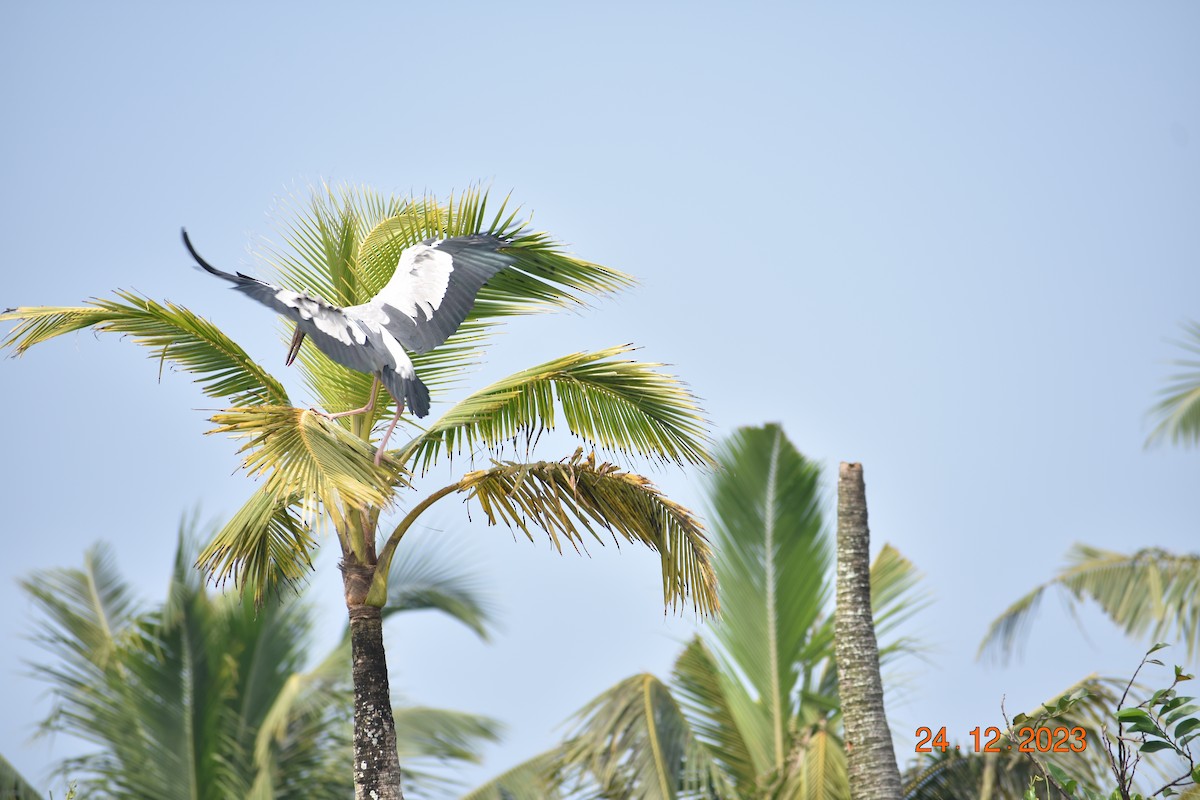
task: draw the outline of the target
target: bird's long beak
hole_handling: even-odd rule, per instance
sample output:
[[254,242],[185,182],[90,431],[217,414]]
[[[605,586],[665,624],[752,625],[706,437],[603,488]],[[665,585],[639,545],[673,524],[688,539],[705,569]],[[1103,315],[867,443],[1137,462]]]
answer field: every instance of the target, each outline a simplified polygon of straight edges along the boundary
[[295,359],[298,353],[305,336],[305,334],[301,328],[297,326],[289,348],[285,364],[286,366],[290,366]]

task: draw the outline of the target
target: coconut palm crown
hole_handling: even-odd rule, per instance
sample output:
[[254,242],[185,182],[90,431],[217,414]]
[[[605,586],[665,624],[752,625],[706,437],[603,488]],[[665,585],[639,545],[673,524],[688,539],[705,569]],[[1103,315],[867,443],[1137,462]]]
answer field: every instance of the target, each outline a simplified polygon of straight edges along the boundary
[[[247,500],[201,552],[196,563],[214,580],[251,588],[258,603],[272,587],[299,580],[310,570],[322,526],[330,526],[338,542],[355,659],[356,715],[356,794],[401,797],[395,752],[379,612],[388,602],[390,566],[402,539],[418,517],[440,499],[454,494],[475,502],[490,524],[503,523],[532,537],[532,527],[543,529],[556,548],[612,538],[644,544],[661,555],[664,602],[676,608],[687,598],[702,615],[717,609],[715,578],[702,526],[688,510],[666,498],[648,480],[603,459],[631,454],[659,463],[709,464],[707,423],[691,391],[656,364],[631,360],[628,345],[568,355],[525,370],[462,397],[425,428],[408,419],[408,441],[375,460],[374,425],[392,415],[392,398],[378,386],[372,412],[331,421],[291,399],[282,384],[218,327],[184,307],[119,290],[112,299],[93,300],[80,307],[21,307],[0,315],[18,323],[2,343],[18,355],[40,342],[84,328],[125,334],[158,361],[192,372],[203,393],[232,405],[212,415],[213,431],[239,440],[245,470],[259,481]],[[586,300],[629,286],[629,275],[567,255],[548,234],[532,230],[506,200],[491,209],[486,192],[473,188],[443,203],[429,197],[391,198],[369,190],[322,187],[307,205],[284,216],[280,244],[261,252],[274,284],[343,306],[365,303],[388,282],[405,247],[427,240],[484,233],[499,238],[514,264],[486,283],[465,321],[443,345],[411,359],[437,402],[457,384],[465,367],[479,359],[494,324],[513,315],[585,306]],[[417,478],[452,453],[484,451],[499,457],[505,444],[523,438],[531,444],[540,432],[562,425],[584,445],[562,460],[518,462],[496,460],[413,502],[410,490]],[[308,343],[300,350],[300,370],[310,398],[328,412],[367,406],[373,378],[339,366]],[[380,518],[394,511],[401,516],[390,533],[380,529]]]

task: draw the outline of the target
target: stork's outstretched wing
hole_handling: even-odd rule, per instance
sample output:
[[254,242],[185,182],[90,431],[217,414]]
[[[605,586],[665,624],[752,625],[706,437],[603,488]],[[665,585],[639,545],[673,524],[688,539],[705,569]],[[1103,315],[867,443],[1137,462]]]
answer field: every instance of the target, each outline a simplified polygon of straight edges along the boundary
[[[381,329],[386,320],[385,312],[370,305],[342,309],[310,295],[278,287],[241,273],[227,273],[212,266],[198,254],[184,229],[182,233],[185,245],[200,267],[211,274],[231,282],[237,290],[295,321],[297,327],[287,360],[290,366],[305,335],[311,336],[321,351],[334,361],[348,368],[377,376],[398,402],[397,421],[406,404],[418,418],[427,416],[430,406],[430,396],[427,388],[415,373],[412,363],[394,336]],[[464,318],[478,288],[495,270],[479,280],[457,322]],[[441,292],[435,300],[421,299],[421,304],[431,304],[435,311],[446,291],[444,280]],[[409,275],[419,281],[424,280],[427,273],[414,267]],[[417,291],[408,293],[416,298],[434,298],[434,293]],[[380,452],[391,432],[390,427],[380,447]],[[402,254],[401,264],[410,250]],[[361,413],[365,408],[346,413]],[[479,271],[463,270],[472,275]],[[446,338],[447,332],[434,346]],[[449,281],[452,290],[456,282]]]
[[367,304],[346,308],[346,314],[381,324],[406,348],[417,353],[424,353],[440,345],[457,330],[473,306],[479,289],[500,270],[515,263],[514,256],[500,251],[507,241],[486,233],[430,241],[407,248],[401,253],[395,273],[386,286]]
[[200,256],[190,241],[185,228],[182,232],[184,244],[199,266],[212,275],[228,280],[234,284],[234,288],[283,315],[297,320],[311,318],[321,309],[337,309],[319,298],[312,297],[304,293],[283,289],[239,272],[229,273],[215,268]]
[[283,315],[303,325],[305,332],[317,339],[332,338],[321,342],[326,353],[343,365],[360,371],[369,372],[376,368],[373,361],[355,345],[363,345],[367,340],[367,332],[358,320],[346,318],[342,309],[305,293],[281,288],[241,273],[228,273],[214,267],[201,257],[191,243],[187,233],[184,229],[182,234],[185,245],[192,256],[203,269],[213,275],[232,282],[234,288]]

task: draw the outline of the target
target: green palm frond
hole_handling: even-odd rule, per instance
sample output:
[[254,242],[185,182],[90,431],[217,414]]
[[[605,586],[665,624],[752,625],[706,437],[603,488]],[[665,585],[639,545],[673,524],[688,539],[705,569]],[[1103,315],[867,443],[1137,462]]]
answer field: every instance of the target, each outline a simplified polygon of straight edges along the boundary
[[117,291],[119,300],[90,300],[85,307],[32,307],[13,309],[0,314],[0,321],[21,320],[1,345],[13,348],[14,355],[21,355],[31,346],[70,332],[90,327],[100,332],[129,334],[135,343],[151,349],[151,357],[162,363],[168,362],[194,374],[204,393],[210,397],[227,398],[236,405],[287,404],[289,398],[279,382],[248,356],[245,351],[211,323],[185,308],[170,303],[163,305],[130,292]]
[[[38,673],[54,690],[57,708],[43,724],[43,731],[66,731],[105,749],[64,762],[64,771],[81,776],[94,793],[169,798],[195,796],[198,781],[210,780],[216,789],[237,793],[240,787],[227,771],[217,768],[198,774],[196,760],[210,756],[213,751],[191,748],[189,735],[209,723],[214,730],[226,730],[229,721],[223,708],[192,708],[190,701],[204,702],[202,687],[211,676],[217,684],[224,679],[207,659],[224,657],[209,651],[203,637],[190,634],[185,621],[164,629],[151,614],[134,614],[120,599],[123,585],[104,549],[98,547],[89,552],[83,570],[54,570],[38,573],[23,584],[39,611],[56,624],[58,631],[41,642],[60,661]],[[187,674],[186,685],[177,678]]]
[[818,660],[828,654],[811,651],[809,638],[829,598],[830,546],[822,524],[818,468],[796,450],[777,425],[740,429],[719,449],[718,462],[722,467],[710,478],[709,497],[716,550],[716,569],[720,577],[723,624],[712,629],[723,655],[748,679],[762,711],[752,711],[734,698],[733,708],[760,773],[781,769],[788,750],[788,721],[794,713],[791,700],[800,677],[797,662]]
[[871,565],[870,575],[871,587],[871,601],[881,659],[886,660],[898,652],[913,652],[919,649],[915,641],[904,637],[884,641],[897,628],[930,605],[932,599],[929,593],[919,587],[922,575],[915,565],[890,544],[885,543]]
[[661,554],[664,601],[674,608],[689,593],[696,611],[706,614],[715,613],[718,603],[709,547],[700,523],[689,511],[661,494],[647,479],[607,463],[597,464],[593,455],[585,459],[580,448],[573,457],[557,462],[501,463],[491,469],[468,473],[456,485],[456,490],[477,501],[491,524],[503,523],[521,530],[531,541],[530,523],[547,532],[555,548],[561,552],[564,539],[578,549],[586,546],[585,532],[603,545],[598,528],[631,542],[642,543]]
[[417,706],[394,707],[398,751],[402,761],[407,764],[416,758],[452,759],[468,763],[479,763],[482,759],[479,749],[484,742],[498,742],[502,726],[494,719],[480,715],[450,710]]
[[252,476],[267,474],[265,489],[278,501],[297,496],[310,498],[330,513],[346,504],[354,506],[383,506],[390,500],[394,483],[406,484],[403,475],[386,459],[381,467],[374,464],[374,452],[368,443],[350,435],[342,428],[307,410],[286,406],[259,406],[228,409],[213,415],[211,419],[218,426],[208,434],[228,434],[234,438],[248,440],[237,452],[246,454],[242,466]]
[[678,657],[674,665],[672,675],[672,687],[697,736],[710,750],[729,781],[736,785],[738,796],[749,797],[757,790],[757,771],[749,748],[742,735],[733,705],[737,701],[730,697],[730,676],[721,666],[702,639],[698,636],[693,638]]
[[[51,659],[35,673],[49,684],[56,709],[43,727],[47,732],[68,731],[98,749],[65,762],[62,771],[80,781],[81,797],[152,797],[167,800],[202,797],[309,797],[318,799],[346,797],[353,787],[344,767],[351,755],[350,650],[339,645],[308,672],[301,671],[310,658],[313,629],[312,606],[295,598],[256,605],[237,593],[211,593],[190,566],[195,554],[191,536],[182,533],[166,602],[147,611],[137,608],[106,547],[90,549],[82,569],[42,571],[22,584],[33,599],[42,643]],[[479,745],[495,738],[496,722],[455,712],[423,708],[396,711],[404,752],[420,765],[425,787],[447,786],[445,765],[478,761]],[[430,583],[443,569],[423,571]],[[0,763],[0,788],[6,774]]]
[[820,728],[812,731],[798,743],[798,751],[801,755],[802,770],[799,770],[805,789],[804,797],[814,800],[841,800],[850,796],[847,762],[843,742],[827,730]]
[[785,765],[764,795],[764,800],[850,800],[848,772],[844,743],[821,722],[811,726],[797,735]]
[[519,372],[476,392],[456,404],[431,427],[394,454],[401,462],[426,471],[442,454],[472,449],[478,442],[494,452],[523,435],[528,446],[544,430],[555,428],[556,398],[571,433],[606,451],[628,452],[676,463],[708,464],[706,424],[695,398],[676,378],[655,370],[662,366],[618,358],[632,349],[626,345],[591,353],[577,353]]
[[45,796],[23,777],[19,772],[4,756],[0,754],[0,798],[7,800],[45,800]]
[[123,646],[121,635],[130,625],[138,610],[131,588],[118,574],[112,549],[105,544],[98,544],[85,551],[83,568],[46,570],[20,582],[22,589],[32,597],[40,613],[50,621],[51,627],[41,629],[36,639],[39,644],[62,660],[64,669],[86,671],[94,668],[103,670]]
[[555,771],[561,755],[560,750],[556,748],[542,753],[506,771],[493,779],[462,796],[459,800],[561,800],[564,796],[556,786]]
[[311,720],[327,723],[331,708],[353,704],[353,695],[346,679],[346,670],[344,661],[337,670],[321,668],[308,673],[297,672],[289,675],[277,690],[256,732],[253,752],[256,771],[269,778],[271,772],[278,769],[279,750],[294,734],[298,721]]
[[1190,659],[1200,652],[1200,555],[1171,553],[1151,547],[1127,554],[1076,544],[1068,554],[1068,566],[1056,576],[1019,599],[991,624],[980,646],[979,655],[989,652],[1003,661],[1010,657],[1025,636],[1044,594],[1053,586],[1065,590],[1073,604],[1092,599],[1128,635],[1144,639],[1173,639],[1184,644]]
[[208,575],[214,583],[220,584],[231,578],[238,587],[250,587],[256,603],[262,603],[268,590],[281,585],[295,585],[312,570],[311,554],[318,544],[309,524],[297,514],[298,494],[278,499],[265,487],[260,487],[217,533],[196,559],[196,567]]
[[1169,439],[1172,443],[1200,444],[1200,323],[1192,322],[1184,326],[1186,339],[1178,345],[1195,357],[1175,360],[1175,365],[1186,370],[1171,377],[1169,385],[1161,391],[1162,399],[1151,411],[1152,416],[1157,417],[1159,421],[1147,440],[1147,444]]
[[389,579],[389,598],[383,612],[385,619],[392,614],[407,611],[437,609],[465,625],[486,642],[495,623],[494,609],[481,589],[482,581],[479,575],[463,569],[446,546],[440,547],[433,543],[423,543],[417,547],[407,547],[393,562]]
[[673,800],[686,797],[731,798],[738,797],[708,748],[695,734],[668,687],[652,675],[643,673],[626,679],[594,699],[577,714],[577,727],[564,746],[563,762],[567,770],[576,771],[598,786],[605,797],[613,796],[634,800]]
[[368,187],[334,186],[323,184],[303,200],[293,198],[283,204],[276,226],[287,249],[267,245],[257,254],[282,285],[316,295],[335,305],[344,307],[365,302],[372,294],[364,284],[358,263],[359,245],[366,233],[387,216],[401,212],[406,202],[384,197]]

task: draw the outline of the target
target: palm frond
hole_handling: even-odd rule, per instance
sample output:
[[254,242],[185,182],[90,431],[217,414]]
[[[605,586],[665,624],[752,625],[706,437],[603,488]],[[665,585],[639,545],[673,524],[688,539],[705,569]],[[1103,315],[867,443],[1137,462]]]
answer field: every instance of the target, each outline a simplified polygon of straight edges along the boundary
[[485,641],[489,639],[490,630],[495,626],[494,608],[481,589],[481,577],[460,567],[446,548],[428,542],[415,547],[406,547],[401,556],[392,561],[388,601],[383,611],[385,619],[392,614],[418,610],[438,610],[467,626]]
[[1151,415],[1158,418],[1158,423],[1148,438],[1147,445],[1161,440],[1194,445],[1200,442],[1200,322],[1192,322],[1184,326],[1187,339],[1177,344],[1196,357],[1175,360],[1175,365],[1186,370],[1170,377],[1170,382],[1161,392],[1162,400],[1151,410]]
[[497,454],[504,444],[524,436],[528,447],[542,431],[555,428],[556,398],[571,433],[609,452],[632,453],[674,463],[708,464],[706,422],[693,395],[673,377],[655,370],[661,364],[648,364],[618,358],[631,350],[625,345],[591,353],[577,353],[519,372],[476,392],[456,404],[425,432],[410,442],[396,454],[398,460],[426,471],[443,452],[456,453],[480,443]]
[[[53,659],[35,673],[49,684],[57,706],[45,729],[70,732],[100,749],[63,763],[65,773],[80,780],[81,796],[179,798],[212,797],[345,797],[353,789],[345,767],[351,754],[350,647],[340,645],[308,672],[300,671],[309,658],[313,630],[310,604],[293,600],[256,605],[243,595],[211,593],[190,567],[194,559],[193,537],[181,535],[166,602],[147,612],[135,607],[105,548],[90,550],[83,569],[37,572],[25,583],[39,614],[43,643]],[[431,709],[397,710],[405,755],[417,761],[425,787],[446,786],[442,762],[476,761],[479,744],[494,739],[497,724],[488,719]],[[433,583],[437,570],[424,570]]]
[[1200,652],[1200,555],[1170,553],[1161,549],[1149,548],[1126,554],[1076,544],[1068,554],[1068,566],[1053,578],[1017,600],[991,624],[979,650],[979,654],[990,653],[1003,661],[1010,657],[1026,634],[1042,597],[1052,586],[1065,590],[1072,604],[1088,599],[1095,601],[1108,616],[1130,636],[1153,639],[1174,639],[1185,644],[1189,659]]
[[56,569],[40,571],[20,582],[22,589],[32,597],[39,612],[50,622],[50,626],[41,628],[35,640],[62,661],[68,671],[85,671],[92,668],[104,669],[124,645],[123,632],[127,631],[138,612],[131,588],[117,572],[113,551],[107,544],[97,544],[85,551],[83,568],[77,569]]
[[482,759],[479,747],[484,743],[499,741],[502,726],[494,719],[480,715],[450,710],[417,706],[394,707],[398,751],[402,762],[408,763],[417,758],[440,759],[451,759],[468,763],[479,763]]
[[916,648],[916,643],[908,637],[883,641],[905,622],[930,605],[932,596],[920,586],[922,575],[915,565],[890,544],[885,543],[872,563],[870,574],[872,607],[881,659],[885,660],[900,652],[913,652]]
[[821,722],[811,726],[797,736],[784,768],[774,779],[772,787],[765,794],[766,800],[850,800],[848,771],[844,743]]
[[381,467],[374,464],[374,452],[368,443],[350,435],[342,428],[307,410],[286,406],[259,406],[228,409],[213,415],[212,420],[218,427],[208,434],[228,434],[235,438],[248,440],[237,452],[246,454],[242,466],[253,476],[266,474],[265,490],[278,501],[298,495],[320,503],[326,512],[332,512],[346,504],[358,506],[383,506],[389,501],[394,483],[405,483],[403,475],[386,459]]
[[313,719],[325,723],[330,709],[338,705],[352,705],[353,699],[352,691],[348,686],[346,666],[344,662],[339,670],[318,669],[308,673],[294,673],[288,676],[276,693],[255,734],[254,749],[254,760],[257,773],[268,776],[271,771],[278,768],[279,749],[284,746],[294,731],[298,721]]
[[630,800],[673,800],[686,797],[733,798],[738,796],[724,775],[708,747],[696,736],[667,686],[652,675],[644,673],[627,678],[595,698],[577,714],[578,724],[564,746],[563,762],[565,770],[577,772],[598,786],[605,797],[616,796]]
[[597,464],[593,455],[585,459],[580,448],[571,458],[557,462],[499,463],[491,469],[467,473],[455,487],[477,501],[492,525],[500,522],[519,529],[531,539],[530,522],[548,533],[555,548],[561,552],[564,539],[578,549],[585,546],[584,532],[603,544],[597,529],[607,530],[616,542],[617,533],[627,541],[642,543],[661,554],[664,601],[674,608],[689,593],[696,611],[707,614],[715,612],[718,605],[710,552],[701,524],[688,510],[665,497],[647,479],[607,463]]
[[[83,570],[54,570],[37,574],[23,585],[41,612],[62,626],[41,643],[61,660],[37,674],[51,685],[57,707],[42,725],[43,731],[64,731],[102,747],[101,751],[64,761],[64,772],[80,776],[85,793],[111,792],[123,796],[185,797],[196,791],[198,781],[209,780],[237,792],[224,771],[199,776],[196,761],[208,753],[189,747],[188,737],[208,721],[224,713],[219,709],[191,707],[191,699],[204,700],[197,687],[206,682],[207,670],[191,657],[207,651],[179,623],[164,631],[152,615],[133,615],[119,611],[122,583],[100,547],[88,553]],[[179,676],[187,675],[187,691]]]
[[256,603],[262,603],[268,591],[281,585],[295,585],[312,570],[311,554],[318,544],[309,524],[295,512],[301,497],[295,494],[279,498],[265,486],[257,489],[246,502],[215,535],[197,557],[196,567],[206,573],[213,582],[220,584],[231,578],[238,587],[250,587]]
[[[740,429],[717,451],[719,468],[710,479],[709,500],[716,547],[716,568],[720,581],[723,624],[712,629],[722,652],[750,682],[769,723],[768,741],[760,744],[756,713],[738,721],[751,747],[759,774],[781,769],[788,750],[788,721],[793,716],[792,699],[800,676],[798,663],[820,659],[825,653],[810,652],[809,638],[829,597],[830,546],[823,527],[819,491],[819,470],[793,447],[778,425]],[[768,752],[757,752],[764,743]],[[735,713],[743,705],[734,703]]]
[[803,754],[803,780],[806,791],[804,796],[813,800],[842,800],[849,797],[849,782],[844,743],[823,727],[810,732],[807,738],[800,741],[799,752]]
[[557,764],[561,755],[559,749],[555,748],[540,754],[506,771],[462,796],[459,800],[561,800],[563,796],[556,786],[555,775]]
[[712,751],[713,757],[729,780],[738,789],[738,796],[747,797],[757,791],[757,770],[749,747],[740,730],[729,688],[730,677],[700,637],[696,635],[677,658],[672,671],[672,685],[681,707],[687,716],[697,737]]
[[367,231],[387,215],[400,212],[404,201],[389,201],[368,187],[324,185],[312,188],[307,199],[289,198],[283,205],[275,224],[288,249],[266,246],[258,254],[283,285],[317,295],[338,306],[349,306],[364,302],[373,294],[363,283],[359,263],[359,245]]
[[196,375],[203,392],[210,397],[227,398],[236,405],[287,404],[289,399],[281,384],[248,356],[244,350],[209,321],[197,316],[187,309],[170,303],[163,305],[130,292],[117,291],[118,300],[90,300],[85,307],[29,307],[10,310],[0,314],[0,321],[21,320],[4,341],[2,346],[12,347],[15,355],[21,355],[31,346],[73,331],[93,326],[97,331],[129,334],[134,342],[151,350],[151,357],[162,363],[168,362]]

